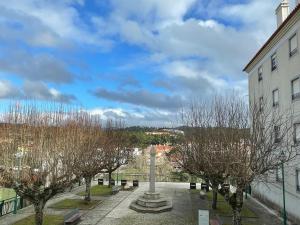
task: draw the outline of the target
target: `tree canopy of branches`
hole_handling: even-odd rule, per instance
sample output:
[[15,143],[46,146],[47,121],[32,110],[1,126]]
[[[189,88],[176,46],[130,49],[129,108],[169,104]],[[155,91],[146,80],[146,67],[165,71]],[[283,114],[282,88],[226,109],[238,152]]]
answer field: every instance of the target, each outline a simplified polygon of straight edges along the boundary
[[62,107],[56,107],[52,106],[47,109],[28,104],[23,106],[17,105],[10,108],[7,113],[4,113],[3,118],[4,125],[2,126],[0,150],[2,158],[0,158],[1,172],[0,185],[6,187],[14,189],[19,196],[23,197],[33,203],[35,211],[36,225],[42,225],[43,221],[43,210],[46,202],[58,193],[62,192],[76,181],[76,177],[73,172],[75,165],[75,155],[73,151],[77,146],[77,141],[74,132],[72,124],[67,122],[70,120],[69,112]]
[[[256,102],[252,102],[249,107],[245,104],[243,99],[232,95],[228,96],[218,96],[211,102],[197,102],[193,103],[186,109],[182,111],[182,117],[184,124],[187,128],[185,134],[185,140],[180,147],[174,153],[179,162],[185,170],[204,179],[208,179],[214,193],[212,208],[217,208],[216,202],[218,186],[228,180],[232,180],[237,190],[230,196],[229,201],[233,211],[233,225],[239,225],[242,223],[241,218],[241,212],[243,205],[243,191],[252,181],[262,180],[265,174],[275,169],[283,162],[287,162],[293,159],[297,154],[297,147],[291,148],[291,130],[293,117],[291,112],[286,112],[279,114],[265,105],[264,110],[257,106]],[[284,151],[285,157],[283,160],[279,151]]]
[[128,133],[124,131],[122,122],[116,121],[108,120],[105,127],[103,129],[102,139],[101,144],[101,148],[103,159],[104,168],[109,176],[109,186],[111,185],[112,173],[117,170],[121,166],[127,164],[129,159],[131,158],[132,148],[128,140]]
[[73,121],[70,121],[74,131],[77,136],[76,140],[77,142],[76,149],[73,150],[76,155],[75,160],[76,167],[74,169],[74,173],[78,178],[83,177],[85,180],[86,189],[85,198],[86,201],[91,201],[91,195],[90,193],[92,178],[97,174],[104,168],[103,157],[103,152],[101,149],[102,134],[101,125],[101,121],[99,117],[94,115],[91,115],[85,112],[80,112],[73,115]]

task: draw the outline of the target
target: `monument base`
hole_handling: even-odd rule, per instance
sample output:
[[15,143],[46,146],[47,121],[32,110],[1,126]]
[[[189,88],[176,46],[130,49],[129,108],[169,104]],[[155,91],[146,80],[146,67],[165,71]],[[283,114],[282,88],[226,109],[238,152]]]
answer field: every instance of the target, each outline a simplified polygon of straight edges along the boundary
[[135,201],[134,201],[130,204],[130,208],[138,212],[147,213],[158,213],[168,211],[172,209],[172,202],[166,198],[162,197],[161,198],[159,193],[153,193],[147,192],[142,196],[141,196]]

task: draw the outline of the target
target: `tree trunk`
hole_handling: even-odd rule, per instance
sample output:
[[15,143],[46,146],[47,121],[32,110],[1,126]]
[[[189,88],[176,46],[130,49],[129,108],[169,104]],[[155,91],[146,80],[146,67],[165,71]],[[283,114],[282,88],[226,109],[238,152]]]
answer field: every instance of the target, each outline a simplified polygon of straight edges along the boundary
[[233,224],[236,225],[242,225],[241,210],[242,212],[243,202],[243,188],[237,187],[236,194],[236,204],[234,209],[233,210]]
[[215,209],[213,210],[217,209],[218,192],[218,185],[216,184],[212,184],[212,188],[213,192],[212,195],[213,193],[212,205],[212,209]]
[[85,177],[84,180],[85,178],[86,188],[85,192],[85,196],[84,200],[89,202],[90,200],[91,202],[91,192],[90,194],[91,190],[91,184],[92,178],[90,177]]
[[35,217],[35,224],[38,225],[43,225],[43,212],[45,204],[46,203],[42,200],[38,200],[40,201],[34,203]]
[[109,182],[108,187],[110,188],[111,187],[111,183],[112,173],[111,171],[108,172],[109,178],[108,176],[109,180],[108,178]]

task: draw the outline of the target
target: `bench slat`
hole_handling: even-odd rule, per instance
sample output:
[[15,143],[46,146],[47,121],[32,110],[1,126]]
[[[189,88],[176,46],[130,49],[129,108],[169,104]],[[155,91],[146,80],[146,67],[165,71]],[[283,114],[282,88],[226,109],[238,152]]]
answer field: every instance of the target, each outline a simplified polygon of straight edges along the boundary
[[78,220],[80,220],[81,216],[81,212],[80,214],[79,209],[75,209],[73,210],[64,216],[64,224],[71,224],[77,221]]
[[75,215],[71,217],[64,221],[67,222],[73,222],[80,218],[82,216],[79,214],[75,214]]

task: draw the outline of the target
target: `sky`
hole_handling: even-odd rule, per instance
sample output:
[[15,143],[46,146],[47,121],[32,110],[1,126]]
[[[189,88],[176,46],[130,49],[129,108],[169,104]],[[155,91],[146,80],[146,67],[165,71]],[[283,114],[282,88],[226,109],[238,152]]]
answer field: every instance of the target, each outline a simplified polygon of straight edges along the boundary
[[29,99],[60,102],[79,106],[93,114],[99,114],[103,119],[112,118],[123,119],[127,125],[160,126],[175,126],[179,110],[195,99],[211,99],[217,94],[222,94],[233,91],[247,100],[247,75],[241,71],[276,28],[275,10],[281,0],[71,0],[0,0],[0,104],[5,105],[7,101]]

